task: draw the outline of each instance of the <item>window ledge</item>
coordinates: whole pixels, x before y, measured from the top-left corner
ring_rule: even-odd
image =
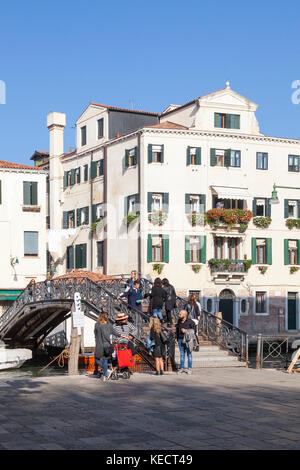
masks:
[[[41,207],[36,205],[23,205],[22,207],[22,211],[25,212],[39,212],[41,211]]]
[[[259,316],[269,316],[269,313],[256,313],[255,311],[254,315]]]

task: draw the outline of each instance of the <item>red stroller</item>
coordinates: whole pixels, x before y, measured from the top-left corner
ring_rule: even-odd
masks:
[[[113,353],[112,362],[112,371],[109,377],[112,380],[116,380],[120,377],[125,379],[129,379],[132,373],[129,368],[135,365],[135,364],[131,349],[128,348],[126,344],[115,344],[115,353]]]

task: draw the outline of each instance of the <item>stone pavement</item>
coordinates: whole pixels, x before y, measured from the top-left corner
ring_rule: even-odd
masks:
[[[74,377],[63,376],[34,378],[0,379],[0,449],[47,449],[51,450],[68,449],[153,449],[178,450],[201,449],[300,449],[300,374],[289,375],[281,370],[235,369],[203,369],[191,376],[184,374],[178,376],[172,373],[159,377],[148,374],[136,374],[130,379],[104,383],[92,376],[81,375]]]

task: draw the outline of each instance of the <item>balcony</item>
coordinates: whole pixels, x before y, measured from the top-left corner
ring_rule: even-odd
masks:
[[[218,229],[222,228],[226,230],[233,229],[238,229],[239,232],[242,233],[248,228],[248,225],[251,220],[253,216],[253,212],[249,210],[239,209],[211,209],[205,213],[205,222],[210,225],[214,229]]]
[[[209,264],[212,276],[215,283],[222,284],[227,283],[234,284],[238,284],[244,279],[245,275],[252,264],[252,260],[240,260],[218,259],[209,259]]]

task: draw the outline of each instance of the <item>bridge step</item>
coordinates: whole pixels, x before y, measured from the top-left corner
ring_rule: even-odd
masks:
[[[199,351],[193,351],[193,369],[204,368],[232,367],[246,367],[246,363],[243,361],[239,361],[237,357],[232,356],[226,351],[221,349],[217,346],[213,346],[201,347],[200,345]],[[176,348],[175,353],[175,362],[179,368],[180,362],[180,353],[179,348]]]

